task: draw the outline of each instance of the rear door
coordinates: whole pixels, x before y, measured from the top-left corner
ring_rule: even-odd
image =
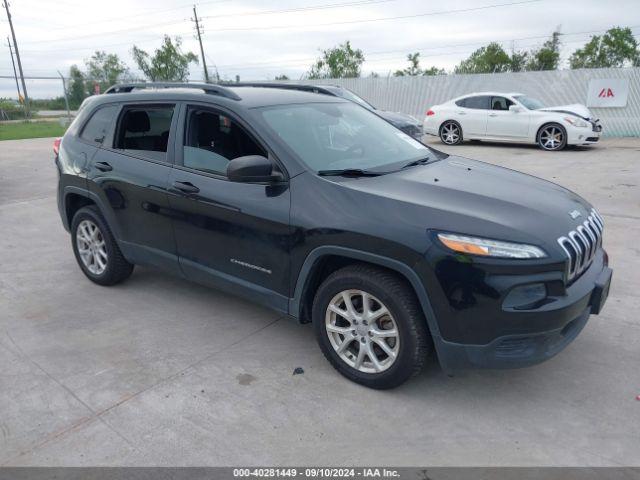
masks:
[[[490,96],[471,96],[456,102],[455,112],[458,120],[462,127],[464,138],[475,137],[484,137],[486,133],[487,121],[489,110],[489,106]]]
[[[491,99],[491,109],[488,116],[486,137],[507,140],[522,140],[528,137],[530,117],[528,110],[523,110],[518,112],[510,111],[509,107],[515,103],[504,96],[493,96]]]
[[[173,160],[173,150],[167,148],[175,135],[176,105],[171,103],[122,104],[115,128],[105,137],[90,166],[88,177],[90,190],[97,195],[106,210],[105,214],[126,256],[137,263],[156,265],[179,273],[179,269],[167,195],[168,180]]]
[[[249,128],[247,124],[231,113],[208,105],[190,105],[183,111],[176,147],[176,164],[169,178],[169,202],[174,214],[174,228],[181,267],[186,276],[194,280],[250,297],[254,300],[286,312],[288,299],[290,229],[289,225],[290,193],[287,183],[276,185],[230,182],[226,176],[226,169],[230,159],[247,155],[262,155],[273,159],[273,155]]]

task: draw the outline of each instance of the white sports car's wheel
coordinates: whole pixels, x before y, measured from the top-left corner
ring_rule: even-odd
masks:
[[[457,145],[461,143],[463,139],[462,130],[461,126],[455,121],[448,120],[443,123],[440,128],[439,133],[440,138],[442,142],[448,145]]]
[[[537,138],[537,142],[541,149],[552,151],[556,151],[561,150],[566,147],[567,141],[566,129],[557,123],[545,124],[539,131]]]

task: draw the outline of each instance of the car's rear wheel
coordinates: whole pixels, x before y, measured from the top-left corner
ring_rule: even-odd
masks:
[[[129,277],[135,267],[124,258],[107,224],[95,206],[88,206],[82,208],[74,215],[71,226],[73,250],[77,261],[84,274],[95,283],[102,285],[113,285],[122,281]]]
[[[439,133],[440,138],[442,142],[448,145],[457,145],[463,142],[463,137],[461,125],[454,121],[448,120],[443,123],[440,128]]]
[[[538,132],[537,141],[540,148],[550,151],[556,151],[561,150],[567,146],[567,137],[566,130],[560,124],[552,123],[543,126]]]
[[[406,282],[391,272],[368,265],[353,265],[332,273],[318,289],[313,306],[313,323],[318,342],[326,358],[340,373],[351,380],[372,388],[385,389],[396,387],[421,370],[430,349],[430,339],[421,307],[412,290]]]

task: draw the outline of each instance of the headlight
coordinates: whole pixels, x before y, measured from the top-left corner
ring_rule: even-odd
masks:
[[[576,127],[580,127],[584,128],[589,126],[589,123],[579,118],[575,117],[564,117],[564,120],[568,123]]]
[[[438,238],[446,247],[456,252],[482,256],[505,258],[517,258],[521,259],[542,258],[548,256],[541,248],[531,245],[501,241],[448,233],[438,233]]]

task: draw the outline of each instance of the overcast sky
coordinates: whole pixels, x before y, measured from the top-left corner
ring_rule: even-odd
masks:
[[[491,41],[499,41],[507,49],[527,49],[539,46],[557,25],[563,33],[563,61],[591,36],[615,25],[632,27],[638,39],[640,34],[640,0],[464,0],[443,2],[403,0],[208,0],[197,3],[198,14],[204,23],[204,50],[210,71],[216,66],[222,78],[233,80],[237,74],[244,80],[266,80],[283,73],[296,80],[307,71],[321,49],[327,49],[348,39],[365,54],[364,76],[373,71],[384,75],[406,66],[406,53],[420,51],[423,67],[435,65],[448,71],[477,48]],[[97,49],[119,54],[135,75],[141,75],[129,53],[133,44],[150,51],[159,46],[164,34],[182,36],[184,49],[200,54],[192,22],[192,4],[167,0],[54,0],[12,0],[10,6],[26,76],[55,76],[58,70],[66,75],[72,63],[80,65]],[[30,95],[38,99],[62,94],[60,81],[32,80],[27,85]],[[0,14],[0,31],[2,38],[0,61],[0,76],[13,74],[6,38],[10,33],[4,10]],[[0,79],[0,97],[16,96],[14,80]],[[202,80],[201,65],[191,67],[191,80]]]

